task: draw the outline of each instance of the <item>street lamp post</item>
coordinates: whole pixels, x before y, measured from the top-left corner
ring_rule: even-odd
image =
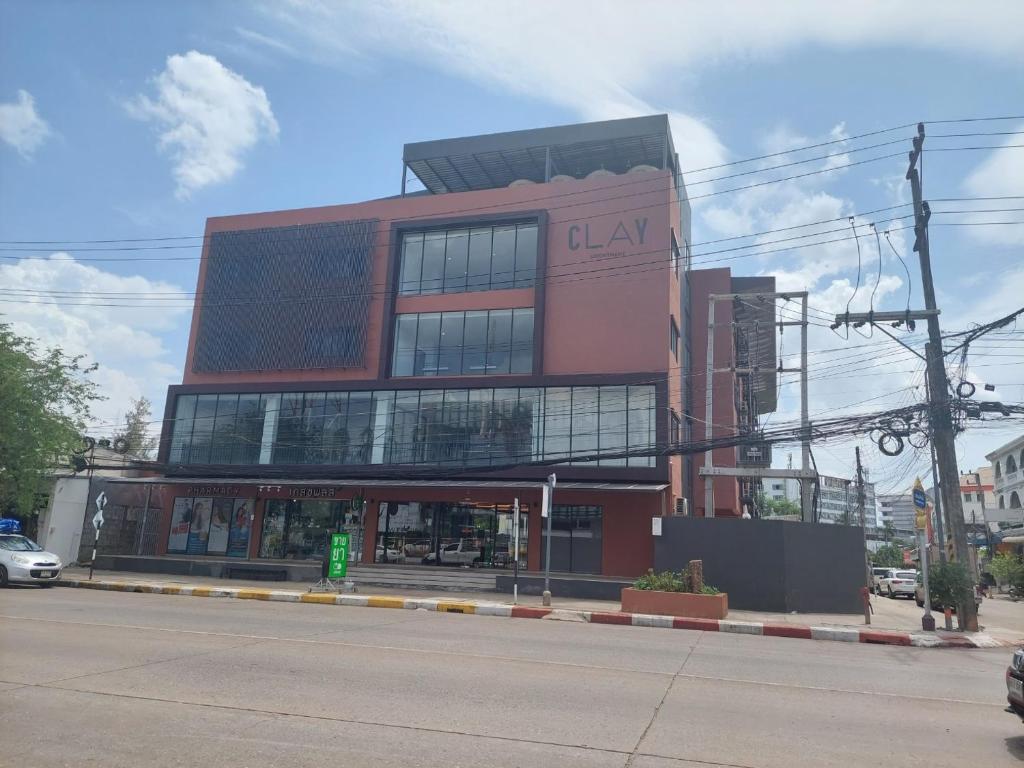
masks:
[[[552,501],[553,493],[556,483],[556,476],[553,472],[547,479],[542,489],[542,516],[546,518],[546,542],[544,588],[542,601],[544,606],[550,606],[551,602],[550,581],[550,567],[552,524]]]

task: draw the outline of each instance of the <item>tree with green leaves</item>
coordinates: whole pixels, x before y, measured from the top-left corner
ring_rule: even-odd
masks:
[[[987,567],[989,571],[1000,585],[1008,585],[1024,589],[1024,558],[1011,553],[1001,553],[994,556]]]
[[[82,356],[67,356],[60,348],[40,349],[34,341],[16,334],[8,323],[0,323],[0,514],[15,514],[27,521],[34,513],[37,494],[46,490],[45,483],[53,468],[66,465],[73,451],[81,447],[86,422],[90,417],[90,404],[100,399],[96,383],[88,378],[97,366],[82,366]]]
[[[127,444],[127,453],[133,456],[150,459],[156,447],[157,440],[150,432],[150,425],[152,421],[151,402],[145,397],[131,400],[131,408],[125,416],[125,427],[114,434],[113,441],[123,439]]]
[[[870,557],[874,566],[881,567],[897,568],[905,566],[902,546],[895,544],[886,544],[881,547]]]
[[[796,515],[800,516],[801,512],[800,507],[793,502],[786,499],[776,499],[768,497],[762,494],[757,499],[757,506],[761,511],[761,515],[765,518]]]

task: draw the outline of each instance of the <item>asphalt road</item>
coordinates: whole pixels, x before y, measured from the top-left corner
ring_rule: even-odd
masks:
[[[218,766],[626,766],[660,768],[708,766],[1011,766],[1024,761],[1024,724],[1002,711],[1007,650],[932,650],[535,620],[519,620],[406,611],[72,590],[0,590],[0,766]]]

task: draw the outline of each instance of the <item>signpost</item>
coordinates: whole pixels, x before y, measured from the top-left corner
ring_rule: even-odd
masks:
[[[520,509],[518,497],[515,497],[513,507],[513,545],[514,549],[513,560],[514,584],[513,585],[513,604],[517,606],[518,592],[519,558],[520,546]]]
[[[553,492],[556,485],[556,476],[553,472],[547,479],[542,489],[542,517],[546,518],[546,537],[545,570],[544,588],[542,600],[543,605],[550,606],[551,602],[550,583],[549,584],[552,525],[552,516],[551,509]]]
[[[928,543],[927,539],[928,515],[928,508],[927,499],[921,479],[917,477],[912,493],[913,502],[915,509],[915,526],[919,549],[922,574],[924,597],[924,613],[922,617],[922,628],[926,631],[935,631],[935,620],[931,613],[928,574]]]
[[[95,535],[89,571],[89,580],[92,580],[95,561],[97,554],[98,539],[101,528],[104,522],[103,509],[106,503],[106,498],[105,494],[102,490],[97,496],[95,500],[95,504],[97,511],[92,520],[95,530]]]

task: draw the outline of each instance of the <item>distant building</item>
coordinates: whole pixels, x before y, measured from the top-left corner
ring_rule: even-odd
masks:
[[[893,494],[883,494],[878,496],[879,508],[882,526],[887,522],[892,522],[897,536],[903,538],[912,538],[915,534],[915,513],[910,489],[902,492]]]
[[[818,521],[823,523],[859,525],[860,521],[857,500],[857,488],[855,480],[830,476],[821,475],[819,488]],[[763,492],[766,497],[773,500],[787,500],[800,505],[800,485],[798,480],[790,478],[770,478],[763,481]],[[874,483],[864,482],[865,500],[865,522],[868,528],[880,527]]]
[[[993,474],[993,487],[995,502],[995,509],[988,517],[989,521],[1009,523],[1020,523],[1024,518],[1024,466],[1024,434],[986,455],[986,459],[990,461]]]

